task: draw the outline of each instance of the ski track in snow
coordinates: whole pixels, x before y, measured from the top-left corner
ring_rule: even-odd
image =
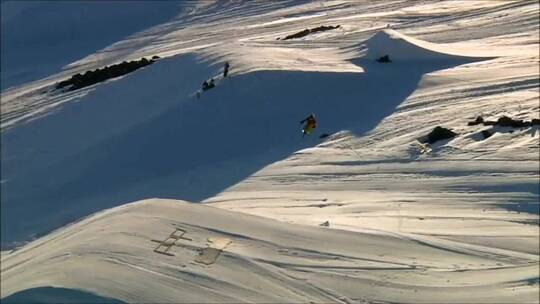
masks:
[[[61,228],[11,251],[2,251],[1,298],[34,288],[47,286],[79,289],[128,302],[250,302],[429,303],[539,303],[539,126],[517,129],[466,124],[480,115],[491,121],[503,115],[528,120],[539,117],[539,4],[535,1],[350,1],[291,1],[267,2],[207,1],[185,5],[183,13],[169,21],[137,33],[70,64],[55,75],[2,91],[2,236],[11,244]],[[55,83],[76,73],[154,54],[165,59],[126,76],[69,93],[50,92]],[[194,262],[210,237],[232,240],[211,266]],[[165,239],[176,227],[186,229],[192,241],[179,240],[169,256],[154,253],[155,239]],[[315,135],[331,133],[326,139],[296,139],[300,118],[315,111],[320,123]],[[220,73],[222,61],[231,61],[231,76],[197,100],[192,96],[202,81]],[[438,125],[453,129],[459,136],[425,147],[416,140]],[[307,28],[340,24],[340,28],[287,41],[275,40]],[[391,63],[384,66],[369,60],[400,46]],[[160,199],[123,203],[155,196],[196,201],[202,204]],[[36,215],[25,211],[37,200],[41,205]],[[480,130],[495,130],[493,136],[483,140]],[[84,216],[89,216],[65,227],[59,227]],[[200,116],[215,118],[203,124]]]

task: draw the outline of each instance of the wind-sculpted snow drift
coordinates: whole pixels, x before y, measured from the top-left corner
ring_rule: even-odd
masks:
[[[470,60],[472,58],[485,59],[489,59],[488,56],[480,56],[471,52],[471,55],[467,55],[468,51],[456,50],[451,47],[446,47],[409,37],[394,30],[388,29],[377,33],[366,42],[367,52],[367,57],[374,60],[388,54],[391,60],[399,62],[416,62],[420,61],[424,64],[431,65],[435,62],[442,61]]]

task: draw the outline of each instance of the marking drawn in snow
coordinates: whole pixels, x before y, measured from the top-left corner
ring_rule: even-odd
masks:
[[[153,239],[151,240],[154,242],[160,243],[158,245],[153,251],[157,253],[163,254],[165,255],[174,256],[174,254],[167,252],[169,251],[171,247],[176,245],[176,241],[180,239],[191,241],[193,240],[191,239],[183,236],[187,233],[187,231],[181,228],[176,228],[176,230],[171,233],[166,239],[162,241]]]
[[[209,265],[215,263],[217,259],[221,254],[226,247],[233,241],[227,238],[208,238],[208,247],[202,250],[200,254],[195,261],[204,264]]]

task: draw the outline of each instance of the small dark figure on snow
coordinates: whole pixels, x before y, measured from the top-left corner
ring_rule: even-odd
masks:
[[[209,89],[209,85],[207,81],[204,81],[202,85],[202,91],[205,91]]]
[[[215,87],[214,80],[212,77],[210,80],[210,82],[204,81],[202,85],[202,91],[205,91]]]
[[[229,64],[227,61],[224,66],[223,77],[223,78],[227,77],[229,70],[230,65]]]
[[[391,61],[388,55],[385,55],[376,60],[379,62],[382,63],[387,63],[391,62]]]
[[[303,128],[302,131],[303,137],[307,134],[309,135],[317,126],[317,122],[313,113],[306,118],[300,122],[301,124],[305,122],[306,123]]]

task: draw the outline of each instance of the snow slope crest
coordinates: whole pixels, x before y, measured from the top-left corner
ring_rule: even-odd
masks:
[[[469,56],[464,52],[454,47],[450,47],[441,45],[428,42],[413,38],[391,29],[386,29],[377,33],[364,43],[368,48],[367,58],[375,60],[387,54],[392,61],[425,61],[463,59],[463,57],[478,57],[476,56]]]

